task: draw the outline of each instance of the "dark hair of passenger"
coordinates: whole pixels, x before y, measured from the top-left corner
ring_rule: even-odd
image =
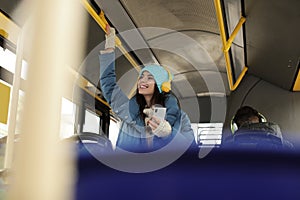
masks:
[[[245,123],[251,121],[251,120],[253,117],[257,117],[261,123],[261,118],[260,114],[256,110],[249,106],[244,106],[240,108],[239,108],[234,117],[233,120],[237,125],[239,127]]]

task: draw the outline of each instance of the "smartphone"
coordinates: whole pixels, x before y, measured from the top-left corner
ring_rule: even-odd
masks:
[[[166,119],[165,118],[166,112],[166,108],[162,107],[156,107],[155,106],[153,115],[162,120]]]

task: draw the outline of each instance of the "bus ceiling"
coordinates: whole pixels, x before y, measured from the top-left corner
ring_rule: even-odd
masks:
[[[238,1],[234,0],[219,0],[183,1],[175,0],[171,2],[155,0],[151,1],[131,0],[112,0],[108,1],[102,0],[80,0],[84,3],[91,5],[91,11],[95,11],[97,18],[103,9],[107,18],[120,33],[137,28],[140,30],[131,33],[135,34],[134,40],[144,43],[149,49],[138,49],[131,53],[127,58],[133,67],[150,62],[154,63],[158,62],[170,66],[178,79],[183,76],[192,84],[194,77],[198,77],[201,82],[208,83],[205,79],[201,81],[201,76],[209,76],[212,80],[219,79],[223,86],[211,86],[209,92],[205,84],[196,84],[192,86],[196,94],[210,94],[207,92],[218,93],[223,92],[227,95],[237,87],[245,73],[256,76],[286,90],[299,91],[299,75],[300,40],[298,39],[300,16],[297,8],[300,7],[300,1],[296,0],[283,1],[275,0],[270,4],[268,0],[255,1],[247,0]],[[22,1],[18,0],[4,0],[0,2],[1,28],[1,36],[7,40],[7,44],[16,45],[19,26],[23,24],[25,19],[12,19],[14,11]],[[210,58],[211,64],[205,59],[191,53],[200,51],[194,46],[181,46],[184,54],[179,56],[157,45],[163,41],[171,43],[174,36],[174,31],[188,36],[204,49]],[[122,52],[125,56],[127,51],[134,50],[132,39],[128,38],[120,38],[126,41]],[[99,42],[99,38],[88,38],[87,53]],[[8,30],[2,21],[9,19],[14,23],[15,30]],[[164,31],[158,29],[154,33],[144,27],[161,27]],[[90,31],[101,31],[93,27]],[[88,79],[91,74],[84,74]],[[92,84],[98,85],[91,79]],[[95,25],[90,21],[91,26]]]

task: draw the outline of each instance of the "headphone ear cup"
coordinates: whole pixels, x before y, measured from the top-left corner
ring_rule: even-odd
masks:
[[[238,129],[238,127],[236,123],[232,122],[231,125],[231,131],[233,135]]]
[[[173,78],[171,73],[170,72],[166,67],[164,67],[168,74],[168,81],[163,82],[161,86],[161,90],[165,92],[170,92],[171,88],[171,82]]]
[[[262,122],[267,122],[267,121],[266,117],[261,114],[262,113],[258,113],[259,117],[259,121]]]
[[[167,82],[163,82],[161,86],[161,90],[165,92],[169,92],[171,89],[171,82],[169,81],[165,81]]]
[[[234,121],[234,117],[233,117],[230,122],[230,128],[233,135],[238,129],[238,126],[237,125]]]

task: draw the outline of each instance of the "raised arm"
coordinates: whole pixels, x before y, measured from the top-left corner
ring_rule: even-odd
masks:
[[[115,55],[114,51],[110,53],[104,53],[99,55],[100,67],[100,82],[102,93],[105,98],[108,102],[110,105],[112,102],[112,95],[114,90],[117,89],[116,77],[115,70]]]
[[[123,120],[131,121],[129,113],[129,100],[128,98],[117,84],[116,80],[115,65],[115,54],[114,50],[115,32],[110,27],[110,31],[107,31],[108,35],[106,35],[106,39],[105,50],[101,51],[99,56],[100,66],[100,80],[101,90],[103,95],[106,100],[110,105],[113,111]]]

